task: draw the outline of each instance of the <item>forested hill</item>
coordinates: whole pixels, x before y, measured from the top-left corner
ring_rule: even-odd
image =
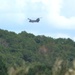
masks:
[[[14,66],[16,64],[18,66],[20,66],[24,64],[24,62],[28,64],[35,63],[39,63],[47,65],[51,67],[56,62],[54,61],[58,58],[65,60],[68,60],[70,63],[75,57],[75,42],[69,38],[68,39],[62,38],[55,39],[50,37],[47,37],[43,35],[40,35],[36,36],[30,33],[25,32],[27,31],[21,31],[23,32],[16,34],[18,33],[12,32],[5,30],[0,29],[0,55],[3,59],[7,67]]]

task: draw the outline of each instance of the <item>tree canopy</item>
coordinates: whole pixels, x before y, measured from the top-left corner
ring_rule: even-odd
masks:
[[[9,67],[14,66],[15,63],[17,66],[21,66],[23,65],[23,61],[24,62],[28,64],[32,64],[33,63],[38,62],[42,65],[43,63],[45,66],[43,66],[44,68],[43,72],[44,71],[46,70],[45,67],[47,67],[47,72],[50,69],[46,66],[48,66],[51,68],[55,62],[56,59],[60,57],[60,58],[64,60],[68,60],[68,61],[70,64],[72,60],[75,59],[75,43],[72,39],[68,38],[67,39],[65,38],[61,38],[55,39],[51,37],[47,37],[43,35],[39,35],[35,36],[34,34],[28,33],[25,31],[21,31],[23,32],[16,34],[18,33],[12,32],[5,30],[0,29],[0,55],[4,61],[6,66]],[[36,71],[39,70],[39,67],[43,68],[42,67],[42,66],[37,65],[39,66],[36,69],[36,64],[34,68],[33,66],[31,69],[28,70],[31,71],[35,69]],[[3,63],[1,62],[0,62],[1,65]],[[27,74],[29,75],[29,73]]]

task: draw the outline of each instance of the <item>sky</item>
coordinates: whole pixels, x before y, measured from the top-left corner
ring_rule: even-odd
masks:
[[[21,31],[25,31],[29,33],[31,33],[35,35],[42,35],[49,36],[55,38],[70,38],[74,40],[75,42],[75,33],[74,35],[75,29],[75,3],[74,5],[75,1],[75,0],[0,0],[0,29],[8,30],[9,31],[13,31],[17,33],[20,33]],[[38,23],[29,23],[28,19],[26,18],[35,19],[39,17],[41,17],[40,22]]]

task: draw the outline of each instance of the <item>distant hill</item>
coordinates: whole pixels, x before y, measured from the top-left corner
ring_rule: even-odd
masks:
[[[29,33],[25,32],[27,31],[21,31],[23,32],[16,34],[18,33],[12,32],[5,30],[0,29],[0,55],[3,59],[6,64],[6,65],[8,68],[14,66],[21,66],[25,63],[28,64],[39,63],[43,65],[46,65],[43,68],[46,66],[49,69],[52,67],[53,67],[54,63],[55,63],[56,59],[60,58],[61,59],[69,61],[67,62],[70,63],[75,59],[75,43],[72,39],[68,38],[69,39],[64,38],[61,38],[55,39],[51,37],[47,37],[43,35],[34,36],[36,35]],[[71,65],[72,64],[68,65],[71,66]],[[41,73],[40,75],[42,75]],[[47,73],[46,75],[48,75]]]

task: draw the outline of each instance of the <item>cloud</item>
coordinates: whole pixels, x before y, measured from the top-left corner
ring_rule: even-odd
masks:
[[[55,34],[51,37],[58,38],[67,38],[65,39],[70,38],[74,41],[75,41],[75,36],[71,36],[67,34],[62,33],[59,33]]]
[[[73,37],[74,43],[75,41],[75,37]]]
[[[7,0],[0,0],[0,28],[2,24],[3,25],[6,25],[7,23],[7,27],[10,22],[10,26],[11,28],[11,24],[13,28],[18,26],[18,25],[22,25],[20,27],[24,26],[25,25],[26,30],[31,31],[29,32],[34,32],[36,34],[41,34],[50,35],[50,34],[46,34],[52,31],[52,33],[52,34],[51,34],[54,37],[70,37],[69,35],[62,33],[56,33],[56,30],[58,30],[60,32],[61,29],[75,29],[75,18],[73,15],[72,17],[70,16],[68,19],[66,16],[65,17],[63,13],[61,16],[61,10],[64,9],[64,13],[65,11],[66,13],[65,8],[67,9],[67,8],[63,6],[65,2],[65,0],[11,0],[13,1]],[[43,17],[39,24],[35,26],[34,26],[35,24],[30,27],[29,28],[29,24],[26,22],[25,21],[26,17],[27,19],[28,17],[33,18],[39,17]],[[71,4],[71,8],[72,7],[72,3],[70,1],[69,3]],[[50,25],[50,27],[53,27],[51,28],[50,29],[49,31],[49,27],[48,25]],[[66,0],[66,4],[68,1],[70,0]],[[71,11],[71,13],[69,12],[71,14],[73,13]],[[53,32],[53,29],[55,31]],[[70,11],[69,8],[68,10]],[[27,29],[26,27],[27,24]],[[46,29],[47,31],[44,30]],[[15,29],[16,32],[16,28]],[[54,35],[53,33],[54,33],[55,33]],[[73,3],[73,0],[72,1]],[[13,26],[14,24],[14,27]]]
[[[70,35],[66,33],[45,33],[46,36],[52,37],[56,39],[59,38],[67,38],[65,39],[69,38],[73,40],[74,42],[75,40],[75,36]]]
[[[65,1],[65,0],[32,0],[30,2],[32,10],[31,10],[34,13],[34,10],[38,10],[36,11],[36,14],[37,12],[41,11],[40,13],[43,14],[42,16],[45,16],[50,24],[50,25],[52,24],[55,28],[59,28],[59,29],[75,29],[75,17],[74,16],[67,18],[66,16],[64,16],[64,14],[61,15],[61,11],[62,9],[66,9],[67,8],[67,6],[64,7],[63,5],[66,3],[66,5],[71,5],[71,8],[75,6],[72,6],[73,3],[73,0],[71,1],[70,0],[67,0]],[[67,11],[71,11],[69,9]],[[41,6],[38,5],[41,4]],[[45,14],[44,12],[46,12]],[[70,14],[72,14],[72,12]],[[38,3],[40,3],[38,4]],[[72,3],[71,3],[72,2]],[[41,8],[41,9],[40,9]],[[39,10],[38,9],[39,9]],[[41,10],[42,10],[42,11]],[[66,12],[66,11],[65,11]]]
[[[8,5],[8,1],[2,0],[0,0],[0,12],[4,12],[9,10],[10,8],[9,3]]]
[[[18,11],[19,12],[23,12],[21,13],[25,12],[27,4],[27,0],[16,0],[16,5],[15,3],[16,8]]]
[[[25,12],[26,8],[25,9],[27,2],[27,0],[11,0],[13,1],[7,0],[0,0],[0,14],[1,12],[4,13],[14,13],[12,12],[16,13],[20,13],[23,12],[21,13]]]
[[[7,13],[5,14],[4,12],[3,14],[0,14],[0,27],[3,27],[4,24],[4,27],[7,26],[11,27],[11,25],[15,26],[16,27],[17,25],[22,25],[24,22],[25,21],[25,18],[26,17],[24,13]],[[16,25],[16,26],[15,25]]]
[[[47,12],[48,12],[47,17],[49,20],[49,21],[54,27],[62,29],[75,29],[75,17],[72,17],[68,18],[62,15],[61,14],[61,10],[63,7],[63,5],[65,1],[63,0],[47,0],[45,4],[45,1],[42,0],[42,3],[46,6]],[[66,8],[65,6],[64,10]],[[68,4],[68,1],[67,2]],[[73,1],[72,0],[72,2],[73,2]],[[71,12],[71,14],[72,14],[72,13]]]
[[[58,33],[53,36],[56,38],[70,38],[70,36],[66,34],[60,33]]]
[[[0,23],[2,23],[2,24],[0,24],[0,27],[1,25],[4,24],[5,21],[5,24],[7,24],[8,25],[9,23],[14,23],[14,24],[23,24],[26,16],[26,14],[25,14],[26,8],[25,7],[26,7],[26,0],[12,0],[11,2],[10,0],[0,0]],[[3,22],[3,23],[2,22]]]
[[[64,1],[66,0],[12,0],[14,1],[6,0],[8,1],[4,0],[0,0],[0,13],[10,13],[8,14],[12,13],[15,14],[13,13],[17,14],[14,16],[19,17],[16,19],[20,18],[18,19],[21,20],[21,23],[24,18],[23,15],[26,16],[26,15],[30,15],[30,12],[32,15],[32,12],[34,16],[34,14],[37,15],[39,14],[46,17],[50,23],[51,24],[55,27],[57,28],[64,29],[75,29],[75,17],[72,17],[68,18],[62,15],[61,14],[61,10],[63,7],[63,5],[64,3],[69,1],[70,0]],[[16,15],[20,13],[22,15]],[[72,4],[71,1],[70,3]],[[73,3],[73,0],[72,1]],[[72,8],[72,5],[71,6]],[[65,10],[65,7],[64,8]]]

